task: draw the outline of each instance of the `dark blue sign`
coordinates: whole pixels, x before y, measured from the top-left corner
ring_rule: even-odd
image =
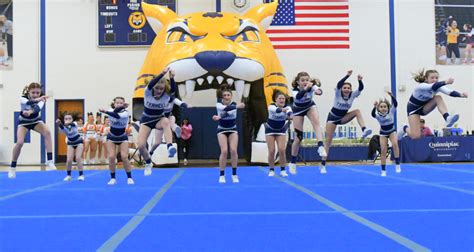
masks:
[[[155,34],[151,27],[150,27],[142,10],[141,5],[142,0],[98,0],[98,46],[148,46],[152,44]],[[176,12],[176,0],[147,0],[146,2],[150,4],[157,4],[165,6]]]
[[[401,140],[399,145],[401,149],[400,152],[401,161],[405,163],[416,162],[448,162],[459,161],[468,162],[474,160],[474,137],[466,136],[453,136],[449,137],[426,137],[415,140],[413,140],[407,137]]]

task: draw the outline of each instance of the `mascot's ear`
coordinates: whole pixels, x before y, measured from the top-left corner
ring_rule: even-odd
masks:
[[[173,19],[177,17],[177,14],[168,8],[164,6],[156,5],[149,4],[144,1],[142,1],[141,5],[144,13],[150,25],[156,34],[158,34],[162,27],[166,25]]]
[[[268,30],[267,29],[270,25],[277,10],[278,2],[278,1],[271,2],[273,3],[260,4],[254,7],[247,12],[244,16],[244,17],[255,20],[256,22],[260,23],[260,24],[264,30]]]

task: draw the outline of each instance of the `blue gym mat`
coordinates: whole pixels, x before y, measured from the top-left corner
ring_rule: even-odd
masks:
[[[242,167],[238,170],[240,184],[232,184],[229,168],[226,175],[227,184],[218,184],[218,168],[172,169],[154,169],[152,176],[144,178],[142,170],[133,170],[135,185],[127,185],[125,171],[117,170],[117,186],[108,186],[109,175],[107,171],[85,171],[86,181],[63,182],[65,171],[43,172],[17,172],[17,179],[9,180],[5,173],[0,174],[0,251],[232,251],[451,251],[474,251],[474,164],[402,164],[402,173],[396,174],[392,165],[387,167],[388,177],[381,177],[378,165],[347,165],[327,166],[328,174],[320,174],[317,166],[300,166],[297,175],[284,178],[278,176],[268,177],[266,167]],[[73,178],[77,179],[77,171],[73,171]]]

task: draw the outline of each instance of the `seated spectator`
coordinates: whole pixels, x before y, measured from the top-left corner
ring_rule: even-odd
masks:
[[[420,126],[421,134],[423,137],[432,136],[434,135],[431,129],[427,126],[425,126],[425,121],[424,119],[420,119]]]

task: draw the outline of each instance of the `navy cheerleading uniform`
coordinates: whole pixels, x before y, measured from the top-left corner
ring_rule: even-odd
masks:
[[[107,141],[110,141],[116,144],[120,144],[124,142],[128,142],[128,135],[126,131],[128,126],[129,118],[129,112],[122,107],[119,108],[111,109],[105,112],[108,116],[109,114],[110,126],[109,132],[107,135]]]
[[[140,123],[152,129],[155,128],[157,123],[165,116],[166,110],[173,99],[172,96],[165,92],[159,97],[154,97],[153,88],[159,81],[163,78],[164,74],[160,74],[149,82],[144,92],[144,110],[141,118]],[[170,94],[176,93],[176,83],[172,77],[170,80],[171,89],[170,90]],[[171,109],[168,115],[169,117],[171,114]]]
[[[265,126],[265,134],[268,135],[286,135],[286,132],[288,128],[288,124],[287,121],[288,117],[292,115],[293,114],[292,110],[290,106],[286,106],[284,107],[284,108],[278,107],[275,103],[272,103],[268,108],[268,119],[266,123],[264,124]],[[282,111],[285,107],[287,109],[287,113]]]
[[[305,116],[307,113],[311,108],[316,106],[316,105],[312,99],[314,94],[317,90],[321,90],[318,86],[314,85],[313,86],[306,89],[300,90],[296,87],[293,90],[293,95],[294,99],[292,111],[294,116]]]
[[[67,145],[76,148],[78,145],[83,144],[83,139],[80,134],[79,131],[79,129],[76,122],[74,122],[68,125],[59,124],[59,127],[62,132],[66,135],[67,139]]]
[[[423,112],[423,108],[428,102],[432,100],[435,95],[439,92],[446,94],[453,97],[460,97],[461,95],[459,92],[451,90],[445,86],[446,82],[442,81],[431,84],[425,83],[421,83],[416,87],[411,96],[407,105],[407,112],[408,116],[415,114],[422,115],[427,115],[428,113]]]
[[[398,104],[394,96],[392,95],[391,94],[392,105],[389,111],[385,114],[380,113],[375,107],[373,109],[371,114],[379,123],[381,127],[380,132],[380,136],[384,136],[387,137],[394,132],[396,132],[395,117],[396,113],[396,109]]]
[[[348,97],[344,97],[342,93],[342,88],[345,82],[345,81],[351,76],[347,75],[338,82],[336,87],[334,103],[332,108],[328,115],[327,122],[332,123],[337,125],[341,123],[342,118],[347,114],[352,105],[354,101],[361,93],[364,88],[364,84],[363,84],[362,80],[358,80],[359,85],[357,90],[354,91],[349,94]]]
[[[217,114],[220,118],[217,129],[217,134],[224,134],[228,136],[233,133],[237,133],[236,119],[237,115],[237,104],[234,102],[232,102],[228,105],[223,104],[222,102],[217,102],[219,103],[216,103]]]
[[[39,101],[39,102],[31,100],[30,100],[28,96],[22,96],[20,102],[21,108],[21,112],[18,119],[18,125],[26,128],[30,130],[34,129],[37,124],[42,122],[41,119],[41,111],[45,103],[44,101]],[[24,115],[22,111],[27,111],[29,110],[34,111],[28,116]]]

